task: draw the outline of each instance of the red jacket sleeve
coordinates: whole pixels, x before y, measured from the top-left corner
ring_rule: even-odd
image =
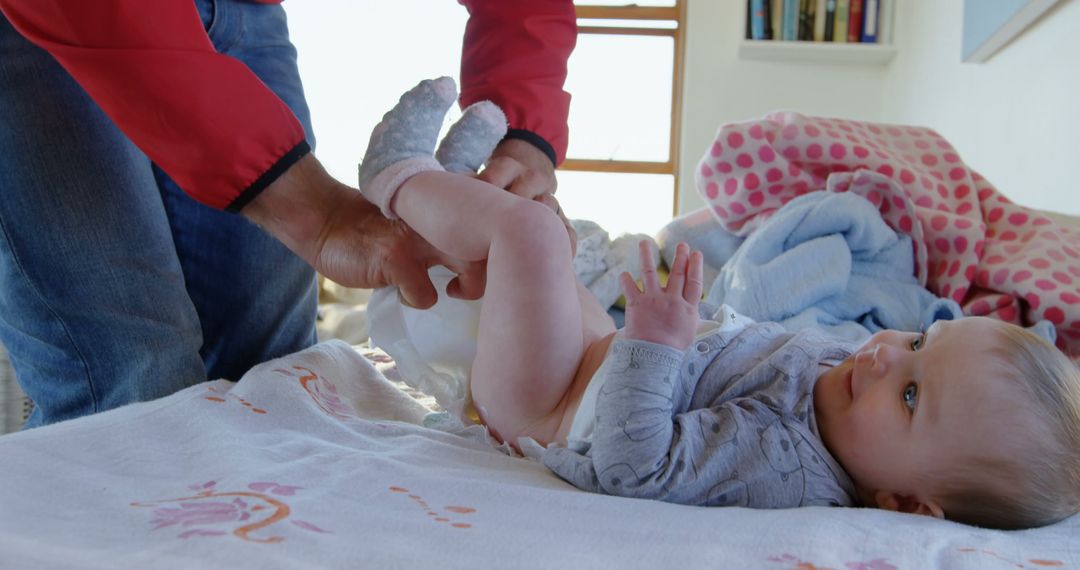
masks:
[[[571,96],[563,90],[567,69],[567,61],[576,43],[577,32],[575,11],[572,0],[458,0],[468,9],[470,16],[465,32],[461,74],[461,105],[466,106],[480,100],[491,100],[500,106],[507,115],[511,131],[508,136],[528,140],[546,152],[557,165],[565,159],[568,141],[567,120]]]
[[[52,55],[62,65],[129,138],[196,200],[217,208],[238,210],[309,150],[303,129],[289,108],[240,61],[217,53],[204,31],[193,1],[189,0],[0,0],[0,10],[20,33]]]

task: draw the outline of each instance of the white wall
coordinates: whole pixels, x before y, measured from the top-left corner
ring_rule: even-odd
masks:
[[[718,127],[722,123],[752,119],[777,109],[792,109],[803,113],[866,120],[880,120],[886,67],[870,65],[821,64],[749,61],[737,59],[738,44],[745,32],[745,0],[688,0],[688,37],[685,76],[679,188],[679,211],[684,212],[699,208],[704,204],[694,187],[693,173],[699,159],[711,143]]]
[[[1080,215],[1080,185],[1077,168],[1080,163],[1080,47],[1080,1],[1064,0],[984,64],[960,63],[963,11],[961,0],[899,0],[895,30],[899,53],[890,67],[886,81],[883,119],[890,122],[913,123],[933,127],[954,145],[966,163],[983,175],[1007,196],[1022,205]]]
[[[953,143],[967,163],[988,178],[1003,193],[1021,204],[1080,215],[1080,183],[1075,179],[1080,152],[1080,58],[1080,1],[1064,0],[998,54],[983,64],[960,63],[963,0],[894,0],[894,42],[899,54],[886,66],[833,64],[778,63],[738,60],[738,43],[745,29],[742,0],[690,0],[679,197],[682,213],[703,205],[693,185],[693,169],[721,123],[758,117],[771,110],[787,107],[804,113],[931,126]]]

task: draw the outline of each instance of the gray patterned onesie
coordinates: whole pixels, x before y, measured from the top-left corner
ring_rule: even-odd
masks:
[[[849,506],[856,504],[855,489],[849,477],[824,446],[817,431],[811,394],[822,361],[847,357],[857,345],[811,330],[789,333],[776,323],[759,323],[734,331],[718,330],[697,339],[685,352],[658,344],[617,337],[601,370],[607,368],[596,402],[596,422],[590,446],[586,451],[553,446],[543,452],[542,462],[562,478],[587,491],[696,505],[783,508],[814,505]],[[701,306],[702,318],[713,319],[716,307]]]

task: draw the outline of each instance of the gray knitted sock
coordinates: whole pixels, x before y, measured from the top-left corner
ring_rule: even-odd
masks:
[[[434,80],[424,80],[403,95],[395,107],[387,113],[373,131],[364,157],[359,167],[359,186],[366,199],[380,207],[385,216],[392,219],[397,218],[390,206],[395,192],[410,177],[421,172],[444,169],[433,156],[436,141],[445,114],[456,98],[456,85],[451,77],[442,77]]]
[[[476,173],[505,135],[507,130],[507,120],[501,109],[491,101],[480,101],[467,107],[462,116],[448,131],[435,154],[436,158],[448,172],[463,173]]]

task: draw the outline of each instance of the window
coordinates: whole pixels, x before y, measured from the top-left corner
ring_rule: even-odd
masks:
[[[635,6],[612,0],[592,0],[577,6],[580,35],[572,58],[566,88],[571,94],[569,158],[558,173],[560,201],[569,216],[594,220],[613,234],[628,232],[654,233],[668,221],[675,210],[682,52],[686,0],[639,0]],[[319,2],[285,2],[292,40],[297,47],[300,67],[318,144],[315,152],[331,174],[346,183],[356,184],[356,167],[366,147],[369,133],[402,93],[422,78],[459,74],[461,35],[468,12],[452,0],[323,0]],[[461,114],[455,105],[445,123],[445,129]]]
[[[566,160],[558,172],[560,201],[570,216],[592,219],[614,235],[624,232],[656,233],[676,211],[683,48],[685,41],[685,0],[645,0],[633,5],[611,0],[592,0],[577,5],[579,36],[577,46],[570,60],[566,89],[572,96],[569,121],[571,138]]]

